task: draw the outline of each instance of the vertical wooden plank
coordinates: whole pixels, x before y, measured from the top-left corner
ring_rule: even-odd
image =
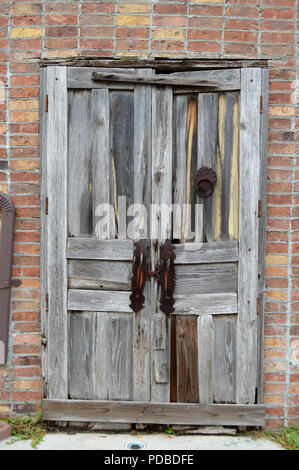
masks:
[[[265,296],[264,292],[265,288],[265,263],[266,227],[266,217],[267,207],[266,203],[267,191],[267,147],[268,125],[268,108],[269,100],[268,96],[269,80],[269,73],[267,69],[261,69],[261,86],[262,106],[260,140],[261,138],[261,168],[260,189],[261,211],[259,219],[259,246],[258,277],[259,275],[258,288],[259,299],[258,306],[259,310],[257,327],[258,331],[258,366],[257,389],[257,403],[263,403],[264,391],[264,308]]]
[[[240,184],[239,221],[240,232],[239,239],[239,260],[238,293],[237,340],[238,349],[237,354],[237,403],[254,403],[257,378],[257,313],[258,279],[259,232],[258,203],[260,191],[260,153],[261,149],[260,134],[260,107],[261,85],[261,70],[256,68],[241,69],[240,123],[240,151],[239,166]]]
[[[43,396],[47,399],[48,369],[48,348],[47,344],[48,338],[48,312],[47,307],[48,289],[47,266],[47,199],[48,195],[47,180],[47,117],[48,113],[45,108],[46,104],[47,86],[47,68],[41,68],[40,75],[40,115],[41,149],[40,161],[41,181],[40,211],[41,223],[41,227],[40,231],[41,235],[41,274],[41,311],[42,345],[42,363],[43,385]]]
[[[92,183],[91,176],[91,136],[90,132],[91,128],[91,100],[90,91],[86,90],[69,90],[68,93],[68,193],[68,232],[69,236],[78,236],[83,237],[91,236],[92,232],[92,194],[91,187]]]
[[[235,318],[229,318],[226,316],[219,316],[221,315],[213,317],[214,325],[214,332],[213,375],[214,403],[235,403],[236,397],[236,370],[235,366],[236,358],[236,323]]]
[[[84,312],[80,313],[72,313],[68,315],[69,325],[68,332],[69,356],[69,366],[68,370],[69,382],[69,397],[73,399],[85,399],[89,400],[93,398],[93,376],[92,372],[93,350],[95,335],[94,327],[95,321],[95,317],[94,312]]]
[[[171,363],[170,384],[170,401],[173,402],[177,402],[177,364],[176,357],[177,359],[176,348],[176,320],[177,316],[172,314],[171,319]]]
[[[134,199],[134,94],[130,91],[111,91],[110,92],[110,199],[113,204],[115,215],[116,237],[118,239],[119,223],[119,219],[118,196],[126,196],[126,209],[132,204]]]
[[[228,92],[219,96],[218,123],[218,138],[217,167],[217,183],[215,189],[214,198],[213,240],[223,240],[238,239],[238,167],[239,111],[238,92]]]
[[[214,340],[214,332],[213,319],[212,315],[208,315],[204,316],[199,316],[197,321],[198,331],[198,370],[199,392],[199,402],[204,404],[213,403],[213,362]],[[216,376],[214,380],[219,380]]]
[[[198,169],[204,166],[214,169],[216,171],[217,150],[218,142],[218,133],[217,129],[218,123],[218,94],[214,93],[203,93],[198,95]],[[213,240],[214,201],[214,195],[210,196],[212,197],[204,198],[197,197],[197,203],[203,205],[203,237],[200,241],[208,242]]]
[[[164,204],[164,208],[171,207],[172,201],[172,121],[173,117],[172,112],[173,108],[172,103],[172,87],[152,87],[152,204]],[[151,218],[151,254],[152,270],[159,261],[160,253],[160,246],[167,238],[171,239],[171,234],[172,230],[171,223],[172,220],[171,213],[166,210],[162,215],[158,212],[152,211]],[[157,383],[155,376],[155,369],[159,370],[159,366],[153,356],[152,363],[151,392],[151,401],[162,402],[170,400],[170,383]],[[166,343],[166,349],[159,353],[159,358],[166,366],[170,376],[170,323],[165,316],[165,322],[167,334]],[[151,309],[154,317],[159,311],[159,292],[156,280],[152,278],[151,283]],[[152,346],[154,339],[152,335]],[[153,328],[154,320],[151,324]]]
[[[91,95],[91,113],[92,117],[91,122],[92,148],[92,185],[91,189],[92,193],[93,221],[93,234],[96,238],[105,239],[114,238],[114,218],[111,213],[107,214],[108,227],[103,226],[100,222],[100,216],[103,215],[99,210],[99,205],[103,204],[107,204],[111,203],[109,189],[110,147],[109,133],[110,121],[109,96],[109,90],[105,89],[93,89]]]
[[[49,388],[49,398],[58,399],[66,399],[68,395],[67,352],[67,265],[66,252],[67,230],[67,93],[66,80],[67,74],[66,67],[50,67],[47,74],[48,106],[47,131],[47,175],[48,197],[48,289],[48,305],[49,309],[48,316],[49,321],[48,342],[48,366]]]
[[[96,314],[96,318],[94,355],[92,363],[94,390],[94,399],[109,400],[132,400],[133,396],[132,378],[133,370],[133,355],[132,332],[133,322],[132,315],[123,313],[108,313],[102,312]]]
[[[197,316],[177,316],[176,323],[176,350],[177,356],[176,360],[177,364],[177,402],[184,402],[195,403],[199,401],[198,384],[198,358],[197,335]]]
[[[142,204],[146,207],[148,218],[141,212],[136,229],[136,235],[137,239],[147,238],[149,234],[149,221],[151,194],[151,87],[136,85],[134,93],[134,204]],[[150,299],[150,284],[148,281],[145,286],[144,293],[145,298],[144,307],[137,315],[133,314],[133,400],[138,401],[150,401],[150,370],[151,366],[150,361],[151,354],[150,337],[151,320]],[[152,75],[152,69],[138,69],[137,74],[143,76],[148,76]]]

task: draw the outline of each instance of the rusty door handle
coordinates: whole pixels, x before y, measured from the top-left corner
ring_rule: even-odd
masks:
[[[217,181],[217,175],[215,171],[211,168],[205,167],[201,167],[197,172],[195,178],[196,189],[198,196],[206,198],[212,195]]]
[[[160,306],[160,310],[168,316],[175,311],[174,306],[175,301],[173,295],[175,287],[175,269],[174,260],[176,256],[174,252],[175,247],[171,244],[170,240],[166,240],[166,242],[161,246],[160,251],[160,283],[161,289]]]

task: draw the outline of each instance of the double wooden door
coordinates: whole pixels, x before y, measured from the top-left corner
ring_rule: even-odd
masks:
[[[44,419],[193,424],[262,424],[261,383],[259,348],[262,335],[262,325],[259,321],[257,304],[262,302],[263,269],[262,184],[263,131],[266,100],[266,72],[258,68],[208,70],[159,74],[152,69],[117,69],[52,66],[42,71],[42,266],[42,292],[44,400]],[[167,239],[171,244],[174,254],[175,287],[173,295],[174,309],[169,315],[161,309],[161,285],[157,274],[162,247]],[[132,275],[137,243],[143,239],[145,262],[149,272],[143,288],[144,306],[135,313],[131,309]],[[212,192],[210,182],[207,187],[209,195],[197,191],[196,174],[201,167],[213,170],[217,179]]]

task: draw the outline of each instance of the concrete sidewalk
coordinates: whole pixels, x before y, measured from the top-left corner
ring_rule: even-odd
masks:
[[[44,438],[37,448],[39,450],[126,450],[128,443],[136,442],[143,443],[145,450],[284,450],[283,447],[276,443],[264,438],[254,439],[249,436],[224,436],[202,435],[183,436],[169,435],[164,433],[114,434],[99,432],[86,433],[79,432],[72,434],[66,433],[54,432],[52,433],[47,433]],[[5,450],[33,450],[30,441],[18,441],[11,445],[5,444],[12,439],[8,438],[0,442],[0,451]]]

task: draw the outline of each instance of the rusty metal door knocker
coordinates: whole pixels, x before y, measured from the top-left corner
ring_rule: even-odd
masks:
[[[195,178],[196,189],[198,196],[205,198],[206,198],[212,195],[217,181],[217,176],[215,171],[211,168],[205,167],[201,167],[197,172]]]

